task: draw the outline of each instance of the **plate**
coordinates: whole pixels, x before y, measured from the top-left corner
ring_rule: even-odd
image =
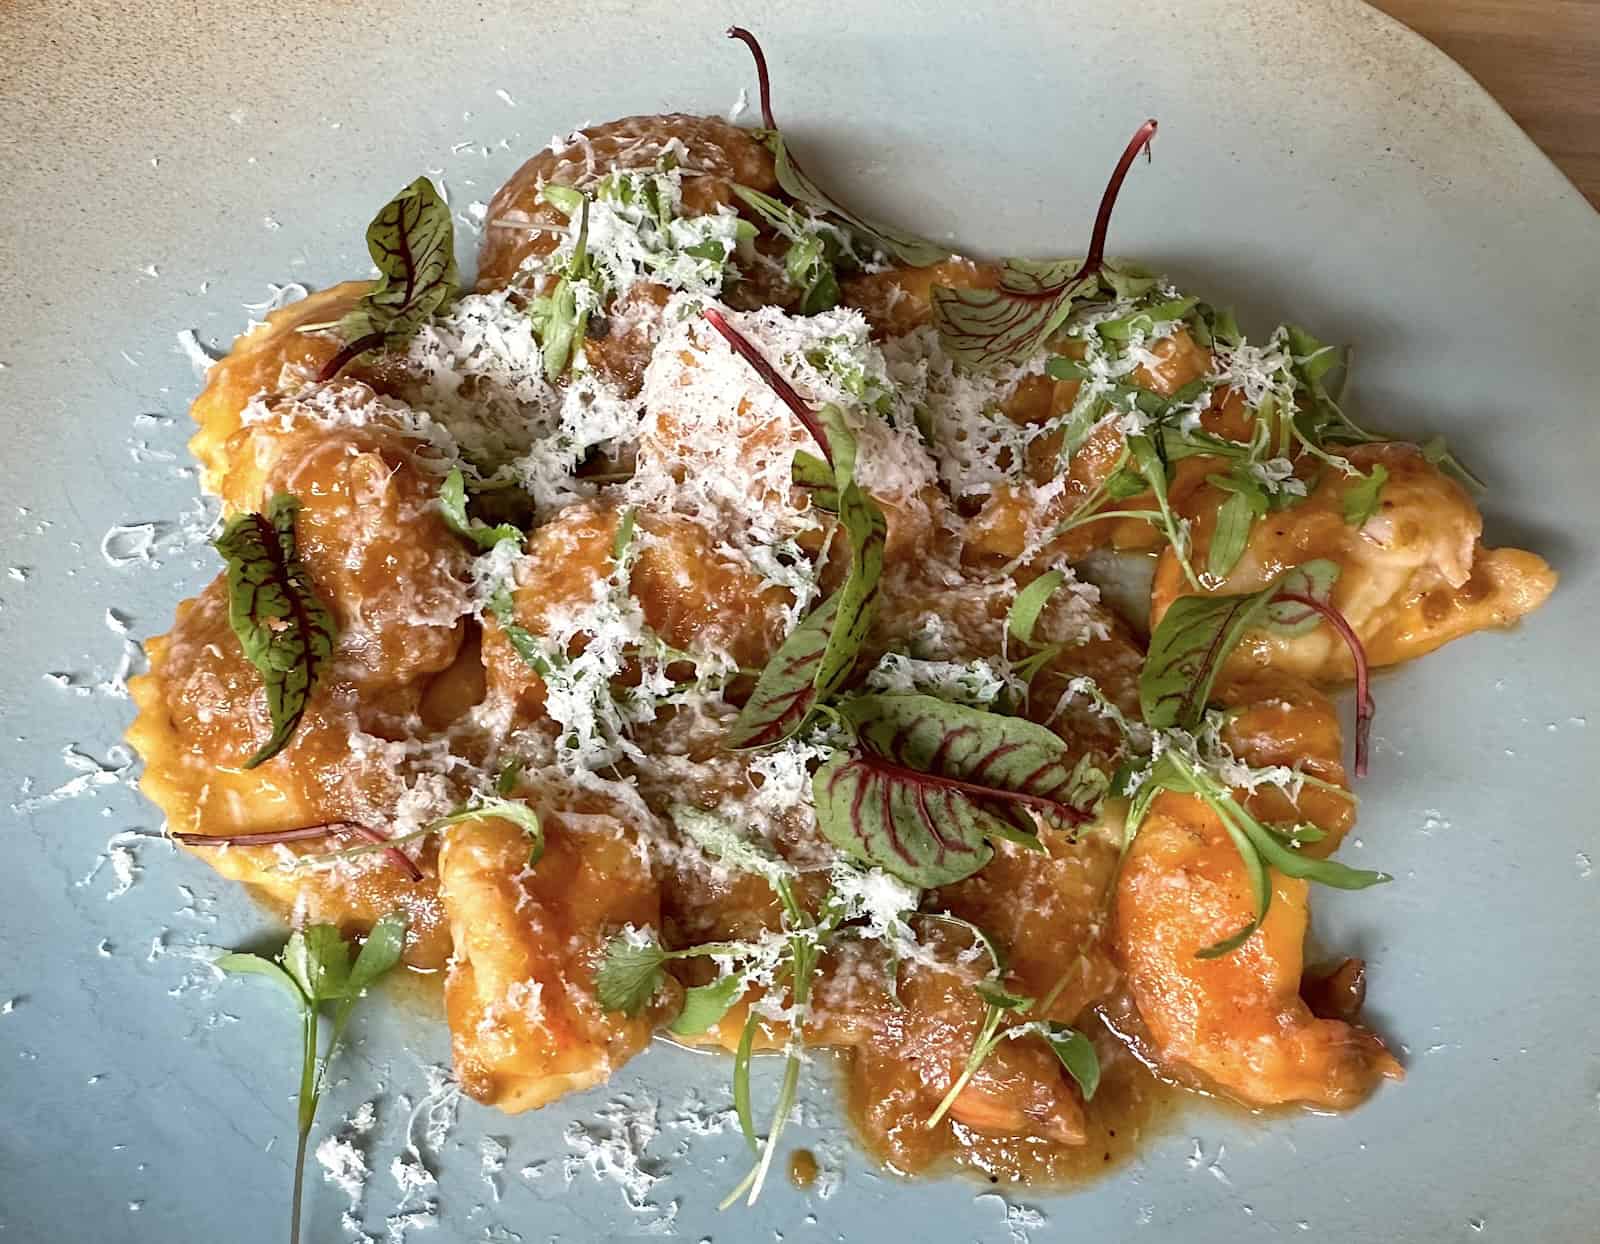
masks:
[[[1565,574],[1555,599],[1514,633],[1477,635],[1381,680],[1374,775],[1346,859],[1391,869],[1398,883],[1360,897],[1318,893],[1316,936],[1371,963],[1373,1023],[1399,1044],[1410,1073],[1351,1116],[1246,1118],[1197,1107],[1169,1122],[1120,1172],[1072,1195],[876,1173],[851,1147],[819,1062],[799,1135],[839,1174],[830,1197],[776,1183],[755,1212],[714,1209],[743,1166],[738,1134],[715,1131],[726,1066],[670,1048],[654,1048],[600,1091],[515,1119],[466,1104],[436,1153],[421,1109],[409,1132],[435,1171],[440,1240],[574,1241],[662,1234],[692,1240],[1083,1239],[1591,1240],[1600,1201],[1600,903],[1595,632],[1600,580],[1586,542],[1599,533],[1600,219],[1462,70],[1397,25],[1358,4],[1225,0],[1126,6],[1059,0],[962,7],[925,0],[736,8],[722,3],[480,5],[288,2],[269,6],[70,3],[13,7],[0,30],[0,59],[13,77],[0,116],[12,152],[0,197],[7,263],[0,309],[4,570],[0,591],[7,865],[0,873],[0,1094],[0,1219],[6,1239],[279,1241],[285,1233],[294,1082],[293,1020],[271,991],[213,980],[198,946],[268,944],[274,923],[237,891],[162,845],[117,744],[131,707],[114,693],[125,637],[165,630],[175,602],[213,576],[215,557],[175,517],[193,502],[185,408],[198,383],[182,339],[224,346],[275,282],[317,286],[366,271],[362,227],[387,194],[426,169],[465,217],[532,151],[575,122],[673,109],[725,112],[754,81],[746,55],[720,35],[732,19],[757,26],[775,66],[778,115],[827,184],[860,209],[996,253],[1069,251],[1085,235],[1109,159],[1146,115],[1161,119],[1154,163],[1129,180],[1111,242],[1238,311],[1254,332],[1289,316],[1358,347],[1356,413],[1404,436],[1440,431],[1486,478],[1490,537],[1540,550]],[[321,1125],[375,1099],[368,1191],[355,1216],[380,1240],[400,1199],[388,1171],[447,1041],[421,1001],[369,1007]],[[335,1241],[346,1197],[312,1170],[307,1239]]]

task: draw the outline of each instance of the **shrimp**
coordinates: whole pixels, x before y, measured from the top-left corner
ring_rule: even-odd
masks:
[[[615,1068],[645,1047],[655,1027],[678,1006],[680,994],[671,979],[636,1016],[604,1011],[594,995],[594,967],[607,939],[622,926],[649,927],[659,923],[659,891],[641,857],[635,832],[606,814],[555,814],[544,817],[545,850],[534,866],[529,867],[529,840],[512,822],[489,816],[448,828],[439,859],[441,894],[455,950],[445,980],[445,1001],[456,1073],[468,1095],[510,1113],[537,1108],[563,1095],[603,1083]]]
[[[1381,465],[1387,473],[1377,512],[1358,527],[1344,521],[1343,498],[1352,481],[1338,471],[1327,469],[1305,500],[1256,522],[1241,558],[1216,591],[1233,595],[1262,589],[1288,569],[1316,558],[1332,559],[1342,571],[1330,598],[1361,640],[1372,666],[1388,665],[1416,657],[1475,630],[1508,625],[1540,606],[1553,590],[1558,575],[1537,555],[1515,549],[1487,549],[1481,544],[1482,518],[1464,489],[1428,462],[1416,447],[1398,443],[1374,443],[1350,448],[1345,455],[1363,473]],[[1352,656],[1326,623],[1307,634],[1290,637],[1259,630],[1249,633],[1231,656],[1230,671],[1270,666],[1316,682],[1337,682],[1353,676]],[[1208,484],[1192,491],[1181,509],[1194,525],[1193,560],[1202,565],[1216,519],[1218,495]],[[1152,592],[1152,621],[1157,624],[1174,599],[1188,590],[1176,555],[1169,547],[1160,557]]]
[[[1347,1022],[1317,1018],[1300,996],[1310,883],[1273,873],[1271,906],[1261,927],[1239,948],[1215,959],[1196,955],[1250,923],[1256,909],[1245,868],[1220,819],[1197,797],[1164,792],[1154,799],[1124,862],[1115,898],[1115,940],[1133,997],[1163,1061],[1199,1071],[1223,1090],[1253,1105],[1295,1102],[1327,1108],[1347,1108],[1361,1102],[1383,1078],[1401,1078],[1401,1067],[1375,1034]],[[1321,766],[1329,781],[1342,784],[1337,721],[1327,699],[1309,687],[1279,675],[1274,684],[1236,684],[1223,690],[1224,700],[1257,695],[1223,736],[1245,761],[1265,768],[1291,753]],[[1303,806],[1301,818],[1317,821],[1331,834],[1318,848],[1331,850],[1351,817],[1335,803]],[[1273,815],[1261,802],[1264,794],[1249,797],[1258,815]],[[1262,745],[1274,734],[1281,742]]]

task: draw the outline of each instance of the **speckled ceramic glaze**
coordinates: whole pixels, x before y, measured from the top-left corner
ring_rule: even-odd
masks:
[[[0,412],[0,621],[4,863],[0,870],[0,1241],[281,1241],[287,1220],[295,1031],[282,997],[253,983],[215,984],[194,947],[272,943],[273,921],[196,861],[135,837],[131,889],[98,857],[113,834],[160,828],[119,767],[129,704],[107,691],[124,646],[107,623],[155,633],[216,568],[174,521],[195,495],[182,444],[196,378],[178,334],[225,345],[274,282],[325,283],[367,271],[361,230],[376,206],[423,169],[440,179],[463,215],[557,130],[630,112],[727,109],[753,78],[746,54],[720,37],[730,19],[757,27],[774,62],[778,112],[808,161],[849,203],[988,253],[1062,252],[1081,244],[1110,159],[1146,115],[1162,121],[1154,165],[1137,169],[1118,208],[1112,249],[1152,261],[1261,329],[1287,316],[1358,347],[1357,414],[1406,436],[1439,431],[1488,478],[1489,536],[1544,552],[1565,576],[1552,603],[1514,633],[1478,635],[1379,681],[1375,760],[1348,860],[1389,868],[1397,883],[1362,895],[1317,894],[1316,938],[1369,960],[1372,1022],[1403,1051],[1409,1075],[1350,1116],[1249,1118],[1196,1108],[1166,1124],[1131,1164],[1076,1194],[999,1190],[959,1179],[905,1183],[852,1152],[819,1061],[797,1137],[843,1174],[830,1198],[774,1182],[758,1211],[715,1212],[745,1161],[737,1134],[696,1137],[683,1121],[724,1100],[726,1063],[655,1048],[602,1089],[517,1119],[468,1105],[433,1164],[441,1225],[420,1240],[584,1241],[664,1232],[692,1241],[1075,1240],[1577,1241],[1597,1238],[1600,1156],[1600,837],[1600,687],[1594,659],[1600,525],[1600,219],[1461,70],[1417,38],[1357,3],[1216,2],[788,5],[305,3],[112,4],[25,0],[0,7]],[[399,1199],[387,1169],[447,1036],[422,1001],[371,1006],[321,1118],[324,1131],[371,1098],[380,1122],[365,1141],[375,1173],[356,1216],[380,1240]],[[567,1157],[574,1124],[606,1140],[626,1098],[660,1102],[645,1149],[644,1209]],[[338,1241],[345,1197],[311,1172],[308,1241]],[[112,567],[101,543],[116,523],[152,523],[152,562]],[[503,1172],[481,1174],[483,1137],[508,1147]]]

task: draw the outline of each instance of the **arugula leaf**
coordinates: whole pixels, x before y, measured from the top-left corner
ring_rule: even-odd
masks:
[[[449,209],[427,177],[419,177],[386,204],[367,227],[366,238],[369,254],[381,273],[377,284],[338,324],[347,343],[321,371],[319,381],[331,380],[354,358],[371,349],[404,341],[459,294],[459,276],[454,253],[453,223]]]
[[[624,934],[618,934],[608,941],[602,961],[595,975],[595,996],[604,1010],[620,1012],[630,1017],[636,1016],[649,1002],[664,979],[664,967],[668,955],[654,939],[641,943]]]
[[[1092,1043],[1083,1033],[1059,1021],[1039,1020],[1011,1028],[1003,1035],[1010,1040],[1035,1034],[1041,1037],[1055,1054],[1063,1067],[1078,1085],[1085,1102],[1092,1101],[1099,1084],[1101,1071],[1097,1053]]]
[[[276,981],[291,994],[301,1021],[302,1037],[300,1085],[297,1100],[298,1139],[294,1168],[289,1237],[290,1244],[298,1244],[302,1211],[305,1157],[311,1130],[329,1067],[358,996],[399,962],[407,929],[407,917],[398,909],[376,922],[352,968],[347,945],[335,925],[315,924],[292,934],[275,962],[253,954],[235,952],[220,957],[215,965],[225,972],[262,975]],[[326,1001],[339,1002],[326,1054],[318,1061],[320,1004]]]
[[[738,871],[763,877],[775,888],[795,875],[795,870],[771,850],[765,842],[745,836],[736,824],[721,815],[693,806],[679,804],[669,807],[669,814],[676,828],[704,851],[728,867]]]
[[[1007,629],[1011,636],[1023,644],[1032,645],[1034,632],[1039,618],[1050,599],[1066,580],[1065,572],[1054,569],[1038,577],[1018,592],[1008,612],[1007,619]]]
[[[1346,488],[1342,496],[1342,512],[1346,524],[1359,528],[1377,513],[1380,506],[1381,492],[1389,477],[1387,469],[1381,464],[1374,464],[1369,473],[1361,477],[1353,484]]]
[[[471,541],[485,552],[504,540],[514,540],[520,547],[524,534],[514,525],[507,523],[491,526],[467,515],[465,481],[460,468],[452,468],[441,485],[438,499],[442,516],[446,524],[455,534]]]
[[[669,1030],[679,1036],[694,1036],[702,1033],[721,1021],[745,991],[745,981],[741,975],[734,973],[720,977],[710,984],[686,988],[682,1010],[669,1026]]]
[[[509,821],[521,829],[531,843],[526,867],[531,868],[536,866],[544,851],[544,833],[537,813],[525,803],[501,798],[479,800],[468,807],[433,821],[417,832],[417,836],[426,836],[453,825],[485,819],[500,819]],[[390,838],[389,844],[405,840]]]
[[[548,293],[530,300],[528,312],[540,345],[546,379],[553,383],[566,370],[586,333],[589,310],[587,303],[580,307],[576,284],[591,278],[592,266],[587,250],[589,199],[578,191],[579,196],[579,225],[573,252],[561,274]],[[542,191],[546,196],[553,187],[548,186]]]
[[[1106,237],[1117,195],[1136,156],[1150,144],[1158,125],[1152,119],[1140,127],[1124,151],[1103,194],[1086,256],[1079,265],[1070,260],[1036,261],[1008,259],[1002,263],[998,285],[992,289],[958,289],[937,285],[932,291],[933,320],[946,351],[954,360],[974,369],[990,369],[1004,365],[1019,365],[1032,358],[1070,314],[1074,300],[1096,294],[1101,285]]]
[[[781,236],[791,242],[784,261],[785,276],[791,286],[802,291],[797,313],[802,315],[814,315],[838,305],[840,294],[836,266],[844,254],[839,239],[833,228],[807,218],[779,200],[749,187],[735,184],[732,188],[735,195],[755,211]]]
[[[789,152],[772,113],[770,79],[764,53],[754,35],[745,28],[729,27],[727,35],[746,44],[754,59],[758,76],[760,101],[765,132],[760,135],[773,155],[776,177],[781,187],[792,199],[817,213],[835,217],[853,232],[879,249],[914,267],[927,267],[949,256],[949,251],[914,235],[873,223],[844,209],[823,192],[802,170]]]
[[[1272,894],[1268,865],[1289,876],[1345,890],[1363,889],[1393,880],[1387,873],[1354,869],[1333,860],[1311,857],[1283,845],[1282,836],[1261,823],[1232,794],[1230,789],[1181,750],[1171,747],[1159,757],[1146,780],[1147,789],[1157,791],[1163,789],[1199,797],[1217,817],[1245,863],[1256,914],[1246,926],[1224,940],[1197,951],[1198,958],[1217,958],[1232,952],[1247,941],[1260,926],[1269,911]]]
[[[836,753],[812,778],[820,832],[844,854],[924,889],[948,884],[979,871],[993,855],[985,838],[1002,837],[1037,848],[1036,827],[1023,808],[1068,825],[1083,821],[1087,814],[1071,803],[1079,776],[1068,760],[1065,743],[1050,730],[1026,720],[982,711],[926,695],[884,694],[856,696],[840,707],[841,716],[855,728],[862,748],[856,753]]]
[[[1133,465],[1144,479],[1156,501],[1162,525],[1167,534],[1169,542],[1189,583],[1197,589],[1201,586],[1189,560],[1187,527],[1172,511],[1168,495],[1167,463],[1150,438],[1141,434],[1126,436],[1126,443]]]
[[[247,658],[263,678],[272,728],[268,741],[241,766],[250,770],[275,756],[288,744],[303,715],[314,684],[331,657],[338,630],[331,613],[317,596],[297,552],[294,521],[300,504],[291,494],[279,493],[270,500],[264,513],[243,514],[229,521],[214,545],[226,562],[230,625]]]
[[[1269,508],[1269,498],[1259,482],[1245,470],[1237,469],[1228,475],[1210,474],[1206,477],[1208,483],[1229,494],[1219,508],[1207,555],[1206,575],[1219,583],[1227,578],[1237,564],[1246,547],[1253,522],[1267,515]]]

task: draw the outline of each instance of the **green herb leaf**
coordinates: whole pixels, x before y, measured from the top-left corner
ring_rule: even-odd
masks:
[[[676,828],[709,855],[733,870],[766,878],[775,887],[795,875],[795,870],[778,856],[764,841],[746,836],[734,822],[716,813],[692,806],[679,804],[669,807],[669,814]]]
[[[1009,1029],[1006,1035],[1013,1039],[1030,1035],[1040,1036],[1055,1054],[1063,1067],[1078,1085],[1086,1102],[1092,1100],[1099,1085],[1101,1071],[1095,1046],[1084,1034],[1061,1022],[1040,1020]]]
[[[540,344],[546,379],[553,383],[566,371],[586,333],[588,309],[580,307],[575,283],[588,279],[591,269],[587,248],[589,199],[579,194],[579,226],[574,249],[564,271],[546,295],[532,299],[529,305],[529,315]]]
[[[524,802],[498,798],[480,800],[469,807],[431,822],[418,832],[418,836],[424,836],[454,825],[485,819],[501,819],[509,821],[522,830],[529,840],[530,846],[527,868],[535,867],[544,852],[544,833],[537,813]],[[404,839],[390,839],[387,846]]]
[[[346,1000],[353,1000],[399,963],[402,957],[409,920],[402,911],[393,911],[376,922],[367,936],[352,966],[346,986]]]
[[[1213,685],[1224,663],[1247,630],[1264,624],[1276,633],[1295,636],[1314,628],[1320,619],[1316,611],[1300,602],[1274,600],[1279,593],[1305,594],[1324,600],[1340,569],[1336,563],[1318,558],[1286,573],[1260,592],[1238,595],[1184,595],[1174,600],[1152,635],[1139,682],[1141,710],[1146,724],[1157,729],[1172,728],[1192,729],[1200,722]]]
[[[488,551],[504,540],[511,540],[521,545],[524,534],[512,524],[500,524],[492,527],[468,516],[465,483],[463,475],[459,468],[452,468],[438,490],[440,510],[446,524],[455,534],[471,541],[480,549]]]
[[[1361,527],[1379,511],[1382,490],[1389,477],[1387,469],[1381,464],[1374,464],[1368,473],[1346,488],[1342,496],[1342,508],[1344,520],[1350,526]]]
[[[224,971],[260,974],[275,980],[291,994],[300,1015],[302,1032],[301,1073],[297,1104],[298,1134],[290,1218],[290,1244],[299,1240],[306,1150],[327,1072],[359,992],[396,964],[406,931],[406,917],[398,910],[377,921],[353,969],[350,965],[349,949],[334,925],[318,924],[292,934],[280,955],[283,967],[257,955],[234,952],[220,957],[215,965]],[[319,1063],[319,1002],[335,999],[341,1003],[326,1053]]]
[[[754,691],[725,736],[724,745],[730,749],[743,750],[772,746],[790,737],[800,729],[819,699],[818,676],[838,612],[841,594],[836,591],[808,614],[779,648],[759,676]]]
[[[213,965],[222,971],[240,974],[259,974],[274,980],[287,991],[298,1007],[303,1011],[310,1005],[306,995],[294,978],[277,962],[255,954],[243,952],[233,952],[220,956]]]
[[[691,987],[685,991],[684,1004],[679,1014],[669,1026],[669,1030],[679,1036],[694,1036],[702,1033],[721,1021],[743,994],[745,986],[744,979],[736,973],[724,976],[707,985]]]
[[[1220,507],[1208,551],[1207,574],[1216,581],[1224,580],[1237,564],[1247,545],[1250,531],[1255,519],[1265,517],[1269,510],[1269,498],[1259,482],[1241,467],[1228,475],[1211,474],[1206,477],[1208,482],[1229,494]]]
[[[654,939],[640,943],[623,934],[618,934],[607,943],[602,961],[595,975],[595,994],[603,1010],[620,1012],[630,1017],[637,1015],[649,1002],[663,981],[667,954]]]
[[[1002,716],[924,695],[860,695],[841,705],[841,715],[857,730],[861,751],[834,755],[812,778],[818,821],[824,836],[850,858],[880,867],[910,884],[926,889],[960,880],[984,866],[993,854],[985,838],[1001,837],[1035,843],[1036,826],[1023,809],[1069,825],[1085,819],[1084,812],[1069,802],[1076,778],[1063,741],[1050,730],[1021,718]]]
[[[453,224],[449,209],[427,177],[419,177],[386,204],[368,226],[366,237],[369,254],[381,273],[377,285],[340,321],[339,328],[348,343],[318,377],[324,381],[333,377],[356,356],[380,345],[393,345],[408,338],[429,318],[454,299],[459,291],[459,278],[454,252]]]
[[[1054,570],[1041,575],[1018,592],[1008,612],[1007,627],[1011,636],[1023,644],[1032,646],[1034,633],[1038,620],[1049,600],[1066,580],[1065,572]]]
[[[317,677],[330,659],[338,631],[330,611],[321,603],[297,554],[294,524],[300,503],[290,494],[278,494],[269,501],[265,514],[254,513],[237,516],[226,525],[215,546],[226,562],[230,624],[245,654],[264,680],[272,730],[267,742],[241,766],[251,769],[276,756],[289,742],[302,717]]]
[[[317,924],[291,934],[283,952],[283,965],[313,1004],[343,997],[350,972],[349,948],[337,927],[329,924]]]

